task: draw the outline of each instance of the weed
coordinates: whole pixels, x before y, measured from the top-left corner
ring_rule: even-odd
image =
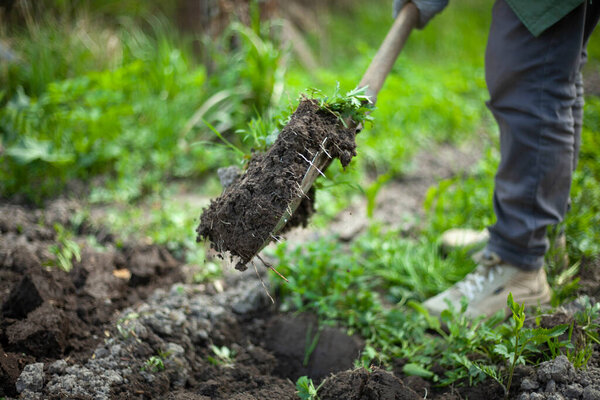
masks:
[[[519,305],[514,300],[511,292],[507,299],[507,304],[512,313],[512,327],[510,330],[510,337],[509,341],[495,346],[494,352],[504,357],[508,362],[508,376],[506,386],[503,386],[505,390],[505,398],[508,399],[515,368],[517,364],[524,364],[525,360],[524,356],[526,352],[539,352],[538,345],[546,343],[551,339],[560,336],[568,329],[568,325],[558,325],[550,329],[538,328],[524,328],[525,317],[524,304]]]
[[[319,390],[323,383],[322,383],[316,389],[312,380],[306,376],[301,376],[296,382],[296,387],[297,391],[296,393],[301,400],[319,400],[318,394],[318,390]]]
[[[219,347],[215,345],[210,346],[212,352],[214,353],[215,357],[211,356],[206,357],[211,364],[225,368],[233,368],[234,362],[235,352],[227,347],[223,346]]]
[[[584,368],[593,355],[594,346],[600,344],[600,303],[592,303],[587,295],[576,300],[581,308],[574,315],[574,319],[569,328],[568,342],[571,345],[567,347],[565,354],[571,363],[577,368]],[[573,334],[575,326],[583,333],[583,337],[579,337],[573,338]],[[570,343],[575,342],[574,346]]]
[[[160,356],[151,356],[144,364],[142,368],[140,369],[143,371],[147,371],[156,372],[163,371],[165,368],[164,362],[162,357]]]
[[[365,190],[365,196],[367,200],[367,209],[366,213],[368,218],[373,218],[374,212],[376,205],[376,199],[377,195],[381,189],[393,176],[389,173],[384,173],[386,174],[379,175],[375,181],[368,186]]]
[[[583,309],[576,312],[574,318],[578,325],[584,332],[588,340],[597,344],[600,344],[600,302],[592,303],[587,295],[578,299],[578,303],[582,306]]]
[[[344,95],[341,94],[340,83],[337,82],[335,90],[331,96],[327,96],[321,91],[315,88],[307,89],[312,98],[317,98],[320,108],[329,112],[336,116],[343,125],[347,127],[347,122],[348,118],[352,119],[355,123],[360,124],[373,121],[373,117],[368,113],[375,108],[366,92],[368,87],[356,88],[348,92]]]
[[[321,327],[317,326],[315,330],[314,336],[311,337],[312,331],[312,324],[310,324],[307,330],[306,334],[305,351],[305,355],[303,361],[303,366],[307,366],[309,362],[310,358],[318,343],[320,336],[321,331]]]
[[[56,244],[50,245],[48,249],[55,257],[55,260],[46,262],[45,265],[59,268],[68,273],[73,267],[73,257],[77,262],[81,262],[81,257],[80,248],[78,244],[72,240],[72,233],[60,224],[55,224],[54,227],[56,234]]]

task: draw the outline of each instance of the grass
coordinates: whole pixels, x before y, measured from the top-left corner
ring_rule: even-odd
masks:
[[[187,40],[180,38],[164,18],[151,18],[148,29],[143,29],[127,19],[111,29],[96,26],[84,14],[73,21],[50,16],[28,22],[24,30],[16,28],[8,33],[7,39],[19,45],[22,61],[2,70],[0,80],[5,88],[0,94],[0,138],[4,151],[0,156],[0,189],[5,196],[18,196],[37,203],[64,190],[67,184],[75,180],[88,182],[95,178],[91,195],[92,201],[133,201],[160,191],[165,180],[198,178],[224,164],[240,162],[239,156],[224,150],[214,132],[248,152],[252,144],[234,132],[246,127],[251,115],[261,115],[274,104],[279,104],[278,90],[285,69],[284,54],[275,41],[263,39],[270,34],[269,26],[259,26],[258,32],[235,23],[219,42],[207,50],[220,74],[208,76],[205,67],[196,63]],[[222,50],[233,34],[246,38],[236,49]],[[106,48],[111,42],[115,49]]]

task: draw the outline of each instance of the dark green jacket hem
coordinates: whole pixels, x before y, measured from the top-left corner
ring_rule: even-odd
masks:
[[[511,8],[527,28],[534,36],[538,36],[565,16],[579,5],[586,0],[506,0]]]

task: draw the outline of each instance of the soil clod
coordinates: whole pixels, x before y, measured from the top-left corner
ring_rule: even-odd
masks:
[[[352,400],[418,400],[423,398],[409,388],[399,379],[391,373],[380,369],[375,369],[371,372],[363,369],[358,369],[341,372],[326,379],[319,391],[319,398],[322,400],[337,400],[341,399]]]
[[[272,234],[274,229],[294,198],[302,198],[300,205],[284,229],[307,224],[308,219],[314,211],[314,191],[305,194],[301,190],[301,184],[304,177],[317,153],[323,150],[332,158],[338,158],[345,167],[356,154],[355,130],[344,127],[337,117],[328,111],[320,109],[316,101],[305,99],[300,104],[288,123],[281,132],[272,147],[264,154],[255,156],[250,162],[244,175],[233,180],[220,197],[212,201],[208,208],[204,210],[197,231],[199,240],[206,239],[210,240],[212,247],[221,253],[228,252],[233,256],[239,257],[240,261],[235,268],[245,270],[245,266],[265,244],[275,239]]]

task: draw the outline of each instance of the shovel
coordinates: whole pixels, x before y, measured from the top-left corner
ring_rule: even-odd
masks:
[[[281,169],[281,175],[291,174],[283,156],[270,154],[277,143],[267,152],[266,156],[250,165],[246,174],[225,190],[221,196],[212,202],[208,209],[204,210],[198,230],[198,241],[205,237],[210,240],[213,248],[220,252],[228,252],[239,259],[235,269],[245,270],[247,265],[270,241],[277,240],[277,235],[282,232],[302,202],[306,198],[318,176],[322,175],[333,159],[331,147],[325,146],[326,136],[324,142],[312,147],[316,150],[308,152],[310,158],[298,153],[309,165],[299,184],[299,179],[295,180],[294,195],[282,205],[279,197],[274,194],[266,205],[255,200],[255,193],[249,180],[259,178],[267,163],[280,163],[275,166]],[[367,87],[366,92],[373,104],[387,76],[391,70],[410,33],[417,23],[419,10],[409,1],[398,15],[359,84],[360,88]],[[265,234],[259,235],[247,228],[251,223],[269,226]],[[352,120],[346,122],[346,130],[351,132],[352,138],[361,128]],[[291,134],[296,135],[293,129],[294,116],[278,137],[278,142],[287,128],[288,141]],[[269,208],[263,212],[265,216],[252,210],[246,213],[247,208]],[[314,132],[300,133],[308,140],[313,140]],[[269,216],[268,211],[279,209],[283,211],[274,217]],[[294,114],[299,113],[304,104],[302,102]],[[290,141],[278,147],[290,146]],[[276,177],[274,185],[282,180]],[[343,157],[337,157],[344,163]],[[254,178],[248,177],[253,172]]]

